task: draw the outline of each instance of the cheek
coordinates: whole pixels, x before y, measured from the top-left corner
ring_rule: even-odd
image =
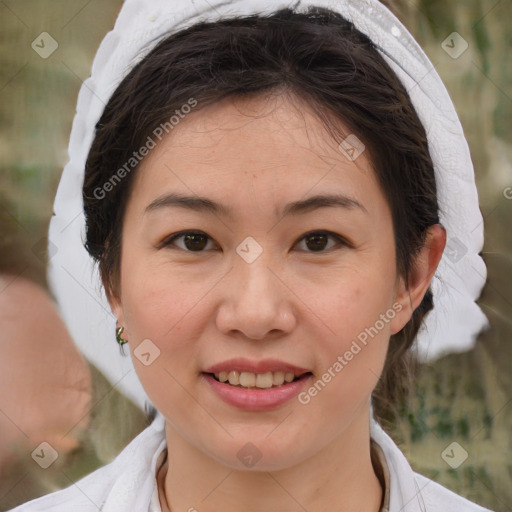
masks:
[[[122,280],[122,300],[124,317],[127,324],[137,337],[153,337],[160,339],[175,337],[182,329],[183,322],[199,303],[207,288],[207,282],[184,278],[187,273],[175,268],[168,269],[152,264],[151,260],[145,259],[147,263],[142,265],[137,263],[137,257],[126,257]]]
[[[146,266],[145,270],[138,275],[134,272],[123,281],[123,310],[129,333],[129,343],[132,361],[139,379],[155,407],[166,414],[166,418],[186,417],[188,411],[194,409],[194,400],[182,389],[190,389],[194,378],[195,364],[198,359],[198,346],[192,342],[199,337],[202,327],[199,322],[191,322],[197,304],[203,295],[190,284],[180,283],[177,278],[154,273]],[[169,417],[169,403],[174,409]]]
[[[378,268],[372,269],[371,267],[361,268],[344,269],[342,274],[328,276],[321,287],[311,283],[307,295],[311,299],[307,301],[311,308],[312,312],[324,321],[327,332],[345,341],[349,338],[354,338],[364,329],[373,325],[379,319],[381,314],[388,314],[387,321],[392,314],[393,290],[394,282],[390,273],[382,271]],[[383,330],[380,322],[378,330]],[[388,322],[384,323],[388,326]]]
[[[390,336],[391,322],[396,313],[392,306],[393,298],[392,282],[390,278],[368,268],[363,272],[352,272],[349,276],[331,284],[320,294],[317,289],[311,287],[313,311],[317,313],[316,324],[323,334],[316,336],[321,375],[328,372],[324,379],[329,379],[333,373],[337,376],[331,380],[338,382],[339,386],[333,385],[333,401],[339,392],[347,396],[356,397],[371,391],[376,384],[382,370],[386,355]]]

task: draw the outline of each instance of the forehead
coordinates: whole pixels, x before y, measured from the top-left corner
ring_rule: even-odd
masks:
[[[322,193],[335,190],[349,194],[362,202],[366,199],[373,201],[380,192],[370,161],[364,151],[353,160],[331,136],[313,110],[306,104],[296,98],[282,95],[267,95],[248,98],[229,97],[185,115],[145,158],[138,169],[135,186],[138,195],[154,195],[174,186],[185,192],[203,195],[229,197],[234,203],[237,197],[242,198],[244,191],[263,202],[272,201],[276,203],[302,197],[309,192]],[[350,135],[350,130],[342,125],[341,141]]]
[[[226,156],[233,153],[240,157],[249,156],[254,148],[268,150],[263,153],[259,152],[256,161],[263,161],[268,157],[275,161],[281,154],[284,158],[289,149],[312,152],[311,157],[326,158],[340,160],[339,142],[334,141],[315,112],[314,107],[291,93],[270,93],[247,97],[230,96],[193,112],[183,117],[166,138],[169,145],[178,148],[202,148],[209,151],[201,151],[198,155],[218,157],[213,147],[222,145],[226,150],[230,140],[244,143],[244,154],[239,153],[240,147],[234,147]],[[351,131],[338,120],[337,127],[347,135]],[[280,150],[271,154],[270,150]]]

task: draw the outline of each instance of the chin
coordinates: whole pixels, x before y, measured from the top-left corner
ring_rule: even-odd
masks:
[[[285,470],[301,462],[307,456],[296,449],[306,442],[302,439],[300,443],[294,441],[289,436],[282,440],[277,434],[273,440],[268,437],[271,431],[267,428],[260,436],[256,435],[250,435],[250,431],[244,435],[242,439],[235,440],[231,439],[228,444],[229,449],[221,453],[214,453],[212,454],[217,461],[234,470],[243,471],[263,472]]]

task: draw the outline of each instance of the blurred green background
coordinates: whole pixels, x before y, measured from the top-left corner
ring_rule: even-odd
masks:
[[[478,302],[490,320],[492,328],[479,336],[475,349],[470,352],[450,355],[431,364],[422,366],[417,388],[409,405],[402,408],[399,419],[386,427],[405,453],[415,469],[474,501],[497,511],[512,511],[512,208],[512,194],[505,193],[512,184],[512,61],[512,0],[395,0],[393,4],[395,11],[424,48],[443,80],[455,103],[472,152],[481,209],[485,222],[485,241],[483,256],[488,268],[488,281]],[[45,236],[61,171],[67,160],[67,145],[79,87],[89,74],[95,52],[104,35],[111,29],[122,2],[118,0],[8,0],[0,2],[0,182],[2,215],[8,216],[16,227],[10,235],[22,240],[25,251],[12,256],[22,268],[29,268],[35,279],[44,284],[44,265],[32,249]],[[96,410],[95,427],[79,451],[68,462],[67,475],[77,479],[109,460],[146,425],[141,413],[118,394],[94,371],[96,396],[108,396]],[[0,508],[4,510],[20,502],[70,484],[59,468],[34,474],[31,485],[16,486],[14,481],[0,484]],[[460,467],[453,469],[441,458],[442,451],[455,440],[470,454]],[[48,32],[58,42],[58,49],[44,60],[30,46],[42,32]],[[442,42],[455,30],[470,46],[459,58],[453,59],[443,49]]]

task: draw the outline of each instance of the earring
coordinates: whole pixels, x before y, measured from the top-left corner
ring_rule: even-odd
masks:
[[[116,340],[118,344],[122,346],[128,342],[128,340],[123,339],[122,340],[121,335],[124,330],[124,327],[119,327],[116,331]]]

